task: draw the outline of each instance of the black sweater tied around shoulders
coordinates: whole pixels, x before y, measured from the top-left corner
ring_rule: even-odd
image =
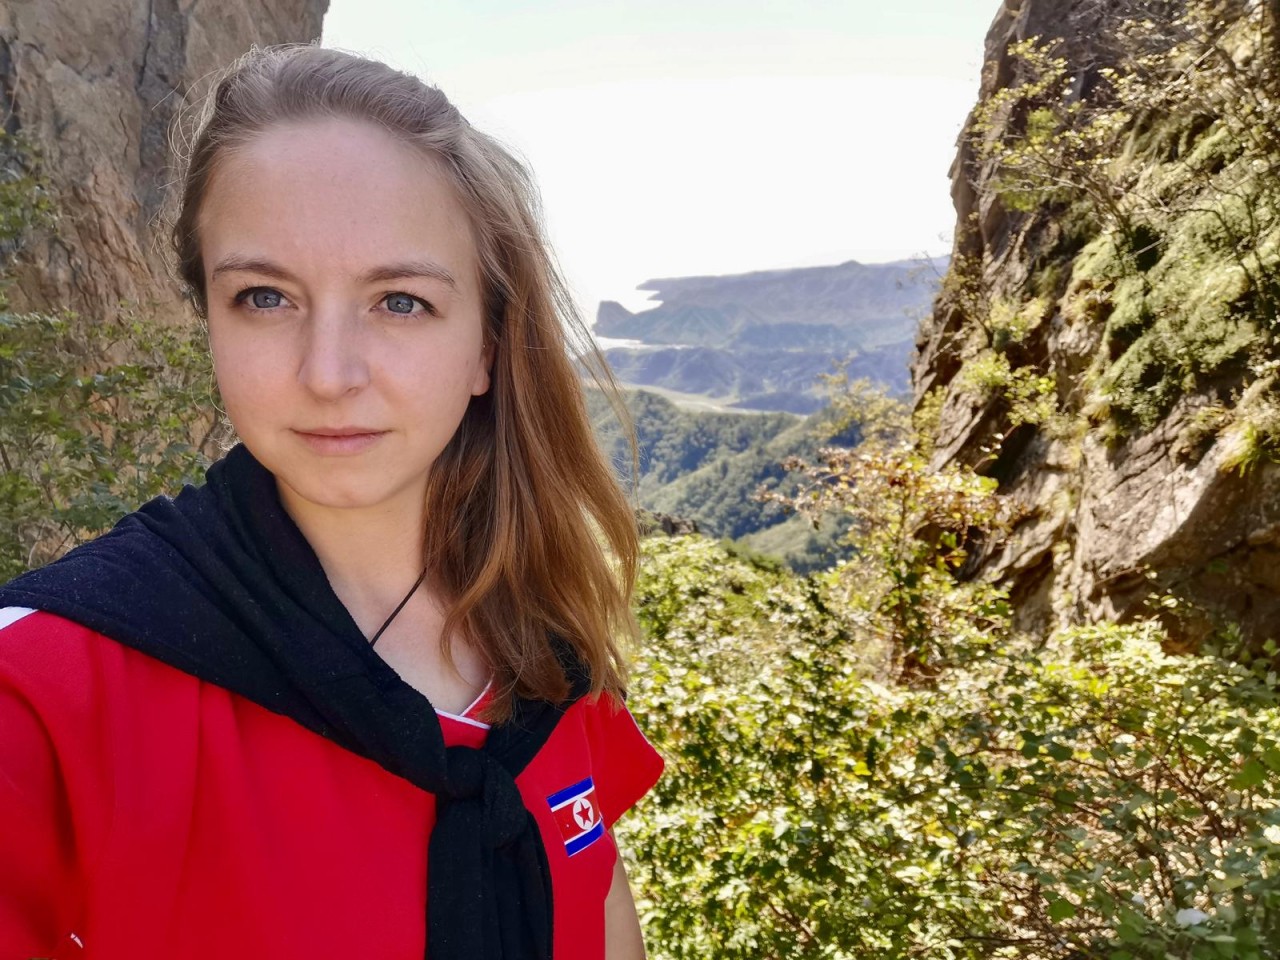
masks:
[[[0,588],[0,606],[26,606],[58,614],[289,718],[435,795],[438,815],[428,849],[427,952],[432,960],[551,960],[553,909],[550,871],[539,830],[514,781],[546,741],[568,706],[589,691],[589,677],[565,644],[555,647],[573,687],[564,704],[517,699],[511,719],[491,729],[484,748],[446,747],[437,715],[426,698],[404,681],[374,652],[331,587],[317,557],[280,502],[274,477],[240,444],[209,469],[203,487],[186,487],[176,498],[158,497],[121,520],[109,533]]]

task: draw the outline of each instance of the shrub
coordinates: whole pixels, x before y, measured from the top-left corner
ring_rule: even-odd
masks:
[[[1275,957],[1280,950],[1280,704],[1273,677],[1213,656],[1167,657],[1156,624],[1080,628],[1041,641],[960,627],[947,639],[953,665],[937,683],[907,688],[878,679],[882,652],[862,634],[860,613],[827,603],[821,580],[795,578],[726,555],[708,540],[648,540],[638,608],[649,639],[631,693],[631,705],[669,765],[652,797],[620,826],[654,958],[796,958],[966,960],[993,958],[1145,960]]]
[[[117,318],[88,324],[71,314],[17,314],[0,311],[0,531],[0,582],[54,558],[70,546],[101,533],[147,499],[200,479],[208,462],[201,454],[220,428],[212,406],[212,374],[206,350],[190,330],[139,321],[135,315],[123,310]],[[191,435],[204,422],[203,440]]]
[[[199,479],[207,462],[201,450],[213,447],[223,426],[214,411],[212,367],[196,326],[171,326],[141,319],[137,310],[122,304],[107,317],[81,317],[69,311],[22,313],[11,311],[5,292],[10,267],[32,235],[57,227],[57,207],[39,175],[37,161],[22,142],[0,134],[0,380],[0,582],[50,560],[71,545],[105,531],[123,515],[159,492],[174,492],[183,481]]]

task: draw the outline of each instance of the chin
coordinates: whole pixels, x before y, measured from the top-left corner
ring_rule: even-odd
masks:
[[[347,469],[327,469],[321,467],[288,472],[280,479],[290,487],[294,494],[317,506],[346,509],[357,508],[368,508],[408,502],[409,485],[394,482],[399,478],[388,477],[385,471],[366,466],[363,470]],[[418,499],[425,495],[424,488]]]
[[[414,484],[412,478],[391,476],[384,466],[360,457],[340,460],[303,457],[272,458],[269,454],[258,459],[276,478],[282,489],[282,499],[288,495],[315,508],[348,510],[355,509],[388,508],[395,504],[400,504],[411,510],[420,509],[425,493],[425,480]]]
[[[380,496],[378,492],[354,488],[328,486],[322,489],[309,489],[307,484],[290,485],[294,494],[313,506],[335,509],[358,509],[378,506],[386,501],[387,496]]]
[[[405,491],[378,486],[363,487],[338,485],[329,485],[319,488],[313,483],[299,485],[292,488],[295,497],[304,500],[310,507],[323,510],[346,511],[376,510],[380,512],[397,511],[403,514],[417,514],[422,510],[423,496],[419,495],[411,504]]]

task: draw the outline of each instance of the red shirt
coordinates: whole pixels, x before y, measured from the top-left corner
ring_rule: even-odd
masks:
[[[226,958],[423,960],[428,838],[434,823],[433,795],[282,716],[54,614],[0,609],[0,959],[100,960],[222,960]],[[555,960],[601,960],[604,955],[604,903],[617,853],[606,829],[656,783],[663,764],[622,703],[603,697],[575,702],[516,782],[541,831],[553,879]],[[450,745],[480,746],[489,728],[471,717],[440,714],[445,740]]]

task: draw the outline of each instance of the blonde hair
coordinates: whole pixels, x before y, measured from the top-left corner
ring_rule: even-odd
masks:
[[[494,721],[508,717],[513,695],[561,702],[570,686],[550,640],[554,633],[569,643],[591,675],[593,692],[621,692],[626,670],[619,640],[636,636],[631,601],[637,562],[637,530],[633,511],[594,439],[568,334],[585,350],[585,363],[628,426],[617,388],[557,269],[544,235],[536,186],[524,166],[498,142],[473,128],[438,88],[380,62],[309,43],[254,48],[228,68],[205,103],[180,180],[181,194],[171,234],[179,275],[200,318],[207,317],[207,294],[197,228],[201,205],[220,158],[282,122],[344,117],[374,124],[440,162],[472,220],[482,276],[486,341],[494,345],[491,390],[473,399],[457,432],[431,469],[428,484],[424,560],[450,603],[444,636],[460,631],[476,640],[495,678]]]

